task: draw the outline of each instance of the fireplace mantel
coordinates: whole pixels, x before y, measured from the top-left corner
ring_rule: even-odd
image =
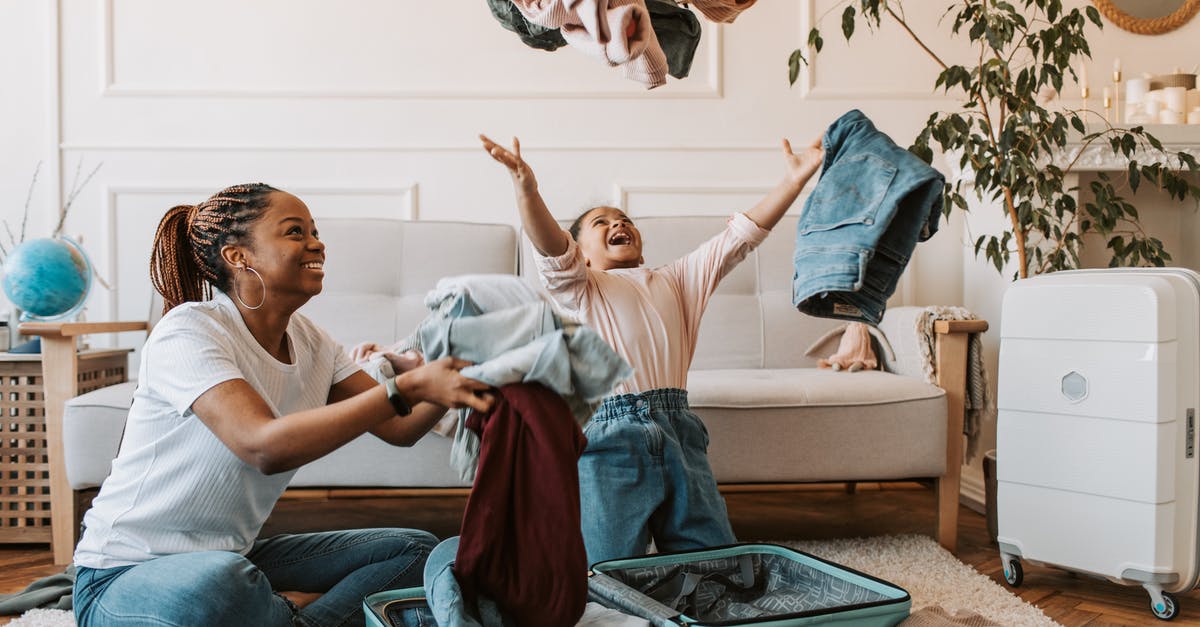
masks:
[[[1109,143],[1102,139],[1096,141],[1085,147],[1079,142],[1070,143],[1061,157],[1054,160],[1062,168],[1074,161],[1073,172],[1124,171],[1128,166],[1128,160],[1120,153],[1114,153]],[[1161,142],[1168,153],[1185,152],[1200,160],[1200,125],[1144,125],[1145,130]],[[1140,150],[1134,153],[1134,157],[1140,163],[1163,162],[1161,155],[1152,155]]]

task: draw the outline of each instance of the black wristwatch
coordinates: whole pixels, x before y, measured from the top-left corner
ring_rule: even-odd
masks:
[[[395,377],[387,377],[384,384],[389,400],[398,416],[407,416],[412,410],[410,405],[401,394],[395,380]]]

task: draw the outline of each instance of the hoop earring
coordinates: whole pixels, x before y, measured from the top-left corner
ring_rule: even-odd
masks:
[[[238,274],[234,276],[233,285],[235,297],[240,304],[247,309],[252,310],[256,310],[262,307],[265,302],[267,292],[265,282],[260,274],[250,266],[240,265]],[[237,278],[242,275],[243,271],[248,271],[255,275],[260,282],[262,289],[262,298],[257,306],[250,306],[241,298]]]

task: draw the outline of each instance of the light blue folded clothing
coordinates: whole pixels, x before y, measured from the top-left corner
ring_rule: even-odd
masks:
[[[563,397],[581,427],[588,421],[602,399],[621,381],[634,374],[631,366],[593,329],[562,318],[551,301],[526,282],[512,275],[466,275],[442,279],[426,297],[425,304],[432,311],[405,344],[421,351],[428,362],[451,355],[474,363],[461,371],[463,375],[496,387],[519,382],[542,384]],[[464,426],[469,410],[460,410],[449,462],[463,480],[473,482],[479,454],[479,437]],[[377,356],[364,369],[378,380],[395,375],[387,359]]]

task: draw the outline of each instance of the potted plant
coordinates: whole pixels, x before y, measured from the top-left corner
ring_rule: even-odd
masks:
[[[997,203],[1006,214],[1006,227],[1001,234],[978,236],[973,247],[1001,273],[1009,262],[1015,262],[1014,278],[1078,267],[1084,237],[1099,236],[1107,245],[1110,266],[1164,265],[1172,259],[1161,241],[1142,230],[1137,209],[1125,196],[1145,184],[1160,188],[1177,200],[1200,201],[1200,187],[1195,183],[1200,167],[1192,154],[1166,151],[1161,142],[1142,127],[1114,128],[1092,110],[1048,109],[1050,92],[1061,93],[1065,75],[1076,77],[1074,66],[1092,55],[1084,31],[1091,25],[1102,28],[1099,12],[1093,6],[1064,10],[1061,0],[960,0],[950,4],[945,13],[956,37],[966,36],[978,54],[967,64],[948,63],[911,29],[899,0],[847,0],[841,14],[841,31],[849,41],[860,20],[877,29],[885,19],[895,20],[942,69],[933,88],[961,98],[958,109],[931,113],[909,150],[931,163],[935,144],[967,174],[945,188],[943,210],[947,216],[956,207],[966,211],[969,188],[982,201]],[[1129,161],[1121,176],[1099,173],[1081,207],[1066,182],[1077,163],[1065,158],[1072,143],[1106,145]],[[806,48],[794,50],[789,60],[789,78],[793,84],[808,56],[822,49],[823,40],[819,26],[810,31]]]

